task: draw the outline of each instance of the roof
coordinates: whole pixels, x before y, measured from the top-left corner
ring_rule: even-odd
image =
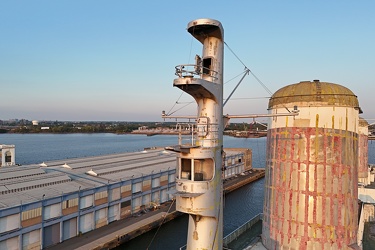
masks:
[[[369,126],[369,122],[368,124],[367,120],[363,119],[365,118],[360,117],[359,120],[359,126],[361,127],[365,127]]]
[[[80,190],[90,189],[148,175],[154,173],[161,172],[176,168],[176,154],[159,149],[138,152],[124,153],[81,158],[67,159],[54,161],[44,162],[44,164],[38,164],[19,166],[4,167],[0,168],[0,192],[1,196],[0,209],[28,203],[40,201],[43,199],[57,197],[63,194],[74,193]],[[86,174],[91,170],[95,172],[97,176]]]
[[[77,193],[78,190],[82,191],[117,183],[144,176],[147,176],[172,169],[176,169],[176,153],[157,148],[158,149],[150,149],[138,152],[113,154],[107,155],[89,157],[68,159],[44,162],[41,164],[36,164],[20,166],[8,166],[0,168],[0,210],[23,204],[41,201],[42,200],[61,196],[62,194]],[[230,156],[243,153],[245,149],[240,148],[232,149],[223,149]],[[91,170],[97,175],[86,174]]]
[[[351,90],[345,87],[338,84],[326,82],[321,82],[318,80],[313,81],[304,81],[286,86],[280,89],[273,94],[270,99],[268,108],[271,109],[279,106],[284,107],[285,104],[298,103],[298,106],[317,106],[315,105],[324,106],[343,106],[356,108],[360,110],[362,114],[357,97]]]

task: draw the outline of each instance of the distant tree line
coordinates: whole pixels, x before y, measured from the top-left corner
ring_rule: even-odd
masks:
[[[32,122],[24,122],[24,121],[20,124],[15,123],[9,124],[0,124],[0,133],[118,133],[116,134],[130,133],[134,130],[136,130],[140,127],[146,127],[150,129],[161,127],[172,127],[176,125],[173,123],[166,123],[144,122],[77,122],[65,122],[55,121],[39,122],[38,125],[33,125]]]
[[[89,122],[43,121],[38,123],[38,125],[33,125],[31,121],[20,120],[22,122],[13,122],[10,124],[0,124],[0,133],[114,133],[118,134],[129,133],[141,127],[149,129],[164,128],[169,128],[171,129],[176,128],[176,122],[108,122],[104,121],[102,122],[98,121]],[[264,130],[266,128],[258,124],[240,123],[231,123],[224,129],[227,130],[246,131],[254,129]]]
[[[149,129],[164,128],[176,128],[177,122],[135,122],[113,121],[83,121],[79,122],[63,121],[42,121],[37,125],[33,125],[31,121],[23,119],[21,120],[4,121],[0,120],[0,133],[114,133],[118,134],[129,133],[141,127],[144,127]],[[229,123],[225,129],[225,130],[240,131],[265,130],[266,123]],[[369,132],[375,135],[375,124],[369,126]]]

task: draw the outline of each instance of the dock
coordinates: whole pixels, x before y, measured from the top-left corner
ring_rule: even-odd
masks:
[[[265,176],[265,169],[263,168],[259,168],[257,169],[252,169],[236,176],[232,178],[224,180],[224,193],[228,193],[233,191],[241,187],[259,179]]]
[[[138,217],[133,217],[122,220],[116,221],[110,224],[76,237],[72,238],[53,246],[45,248],[51,250],[59,250],[72,249],[83,250],[90,249],[94,250],[105,249],[112,249],[136,237],[157,227],[162,223],[165,223],[181,215],[181,213],[175,210],[175,204],[168,202],[161,206],[158,210],[148,212]],[[172,204],[172,209],[169,208]]]
[[[145,148],[143,151],[94,156],[50,161],[22,166],[5,166],[0,169],[0,193],[2,197],[0,208],[0,218],[4,223],[4,227],[0,228],[0,247],[7,248],[14,245],[20,245],[20,248],[59,249],[60,245],[74,244],[64,249],[78,248],[80,243],[85,249],[93,249],[97,246],[104,249],[110,249],[166,222],[180,215],[170,203],[174,201],[170,193],[175,188],[178,171],[176,171],[176,154],[160,148]],[[223,173],[225,193],[229,192],[261,177],[259,173],[252,168],[252,157],[251,150],[246,148],[225,148],[225,169]]]
[[[89,232],[77,237],[72,238],[53,246],[46,248],[52,250],[77,249],[82,250],[91,249],[95,250],[112,249],[159,226],[183,214],[175,210],[175,203],[171,201],[161,205],[159,209],[145,213],[137,217],[132,217],[122,220],[116,221],[110,224]],[[228,193],[257,180],[265,176],[265,169],[252,169],[251,171],[247,171],[244,175],[238,175],[224,182],[224,193]]]

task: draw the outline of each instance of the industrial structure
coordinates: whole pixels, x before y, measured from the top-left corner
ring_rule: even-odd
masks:
[[[117,220],[126,219],[132,216],[138,216],[156,205],[161,205],[171,202],[172,197],[168,192],[175,189],[177,155],[159,148],[135,152],[52,161],[39,164],[20,166],[4,167],[0,169],[0,249],[42,249],[99,228]],[[226,176],[229,178],[251,169],[251,149],[228,149],[225,160]]]
[[[316,80],[302,82],[284,87],[277,91],[269,100],[269,113],[275,114],[298,107],[299,115],[295,117],[271,117],[268,127],[265,194],[262,237],[263,245],[268,249],[345,249],[356,242],[358,226],[358,166],[360,157],[358,144],[359,134],[359,115],[361,111],[357,98],[352,91],[340,85]]]
[[[8,145],[0,144],[0,168],[4,166],[11,166],[15,165],[15,145]]]
[[[187,249],[217,249],[222,248],[223,236],[223,187],[222,176],[224,151],[223,150],[223,132],[224,128],[223,117],[223,69],[224,31],[220,22],[212,19],[198,19],[188,23],[187,31],[203,45],[202,56],[197,55],[195,64],[176,66],[176,74],[178,78],[174,80],[173,85],[191,95],[195,100],[198,106],[197,116],[189,117],[196,120],[196,129],[191,143],[168,148],[179,153],[176,177],[176,210],[189,214],[189,224],[187,240]],[[163,113],[164,119],[167,114]]]

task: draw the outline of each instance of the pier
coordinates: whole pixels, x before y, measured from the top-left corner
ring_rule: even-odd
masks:
[[[150,211],[122,220],[117,221],[110,224],[76,237],[67,240],[59,244],[46,248],[52,250],[77,249],[81,250],[90,249],[96,250],[111,249],[115,248],[140,235],[155,228],[157,228],[162,224],[166,223],[183,214],[175,210],[175,204],[172,200],[163,204],[156,210]],[[265,171],[264,169],[253,169],[242,175],[238,175],[225,181],[224,184],[224,193],[228,193],[257,180],[264,177]]]
[[[17,166],[5,166],[0,169],[0,193],[2,197],[0,208],[0,218],[4,224],[0,231],[0,246],[7,248],[13,245],[18,245],[22,248],[33,248],[44,249],[57,247],[61,244],[81,244],[86,250],[94,248],[92,244],[108,249],[112,248],[168,221],[179,215],[171,205],[173,200],[171,195],[176,185],[176,154],[160,148],[147,148],[142,151],[49,161],[36,164]],[[257,178],[252,167],[252,154],[250,148],[225,148],[225,170],[222,172],[227,180],[225,184],[225,192],[229,192]],[[186,173],[186,178],[192,177],[192,173]],[[87,246],[83,245],[87,237]],[[74,245],[69,249],[78,247]]]

